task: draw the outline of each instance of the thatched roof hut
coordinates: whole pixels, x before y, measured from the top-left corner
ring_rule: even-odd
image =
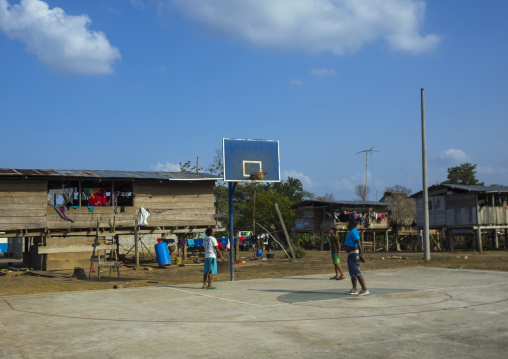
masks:
[[[389,226],[397,230],[407,227],[416,226],[416,202],[411,198],[409,198],[406,192],[398,191],[386,191],[383,196],[380,200],[380,202],[391,203],[395,204],[390,208],[390,215],[388,216],[389,222]]]

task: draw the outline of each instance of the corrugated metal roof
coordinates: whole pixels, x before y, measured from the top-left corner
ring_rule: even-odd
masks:
[[[385,207],[394,205],[391,203],[382,202],[368,201],[328,201],[306,200],[308,201],[303,201],[296,204],[290,208],[296,208],[304,206],[312,205],[325,206],[331,205],[332,206],[336,206],[359,207],[367,207],[380,206]]]
[[[428,191],[443,188],[455,189],[456,190],[468,192],[487,193],[508,192],[508,186],[485,186],[469,185],[447,184],[441,184],[437,185],[434,185],[428,188]],[[417,197],[423,194],[423,191],[420,191],[410,196],[411,197]]]
[[[215,175],[204,173],[178,172],[159,172],[137,171],[122,171],[100,170],[59,170],[23,169],[10,169],[0,168],[0,177],[26,176],[31,177],[65,177],[88,178],[132,179],[147,179],[170,180],[180,180],[184,181],[197,180],[219,180],[223,178]]]
[[[466,185],[446,184],[445,186],[449,188],[459,189],[472,192],[508,192],[508,186],[484,186]]]

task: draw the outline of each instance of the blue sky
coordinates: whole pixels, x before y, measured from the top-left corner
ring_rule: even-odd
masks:
[[[477,164],[477,178],[487,184],[508,184],[508,89],[507,2],[466,0],[428,1],[402,0],[114,0],[104,1],[0,0],[0,117],[2,132],[0,168],[147,170],[178,170],[177,163],[200,159],[200,165],[210,164],[224,137],[280,140],[281,175],[299,178],[307,190],[317,195],[332,194],[336,200],[353,200],[355,186],[365,182],[365,155],[355,153],[373,147],[378,151],[369,156],[368,177],[371,200],[379,199],[387,186],[402,185],[417,191],[422,188],[420,89],[425,88],[425,102],[429,185],[446,180],[447,168],[467,162]]]

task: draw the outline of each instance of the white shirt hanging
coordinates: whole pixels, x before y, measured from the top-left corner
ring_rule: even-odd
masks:
[[[142,226],[146,226],[148,225],[147,220],[148,216],[150,216],[150,213],[147,211],[142,207],[141,206],[138,220],[138,225]]]

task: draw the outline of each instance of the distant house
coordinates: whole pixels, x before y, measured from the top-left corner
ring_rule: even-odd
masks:
[[[375,251],[376,234],[383,234],[388,243],[388,233],[390,229],[388,225],[388,216],[387,212],[391,205],[390,203],[366,201],[324,201],[308,200],[297,203],[291,207],[295,210],[295,226],[293,229],[293,233],[307,233],[320,234],[321,238],[321,249],[323,245],[324,234],[333,226],[340,232],[347,233],[347,223],[351,217],[356,218],[359,224],[358,229],[363,241],[367,234],[373,241],[367,244]]]
[[[157,233],[162,237],[169,235],[180,235],[204,231],[206,227],[215,226],[214,187],[217,176],[200,173],[121,171],[63,170],[0,169],[0,232],[5,232],[0,236],[24,238],[24,248],[23,259],[26,266],[44,269],[68,269],[89,263],[92,239],[97,236],[110,238],[118,244],[118,235]],[[138,226],[141,207],[150,214],[145,225]]]
[[[454,236],[457,234],[472,233],[476,236],[472,244],[475,249],[481,252],[483,248],[482,235],[489,234],[492,239],[494,248],[499,248],[499,232],[503,232],[506,240],[508,227],[508,186],[481,186],[446,184],[441,184],[428,187],[429,229],[439,229],[445,232],[447,240],[447,246],[449,250],[454,250]],[[417,216],[417,226],[422,229],[424,225],[424,213],[423,190],[410,196],[416,200]]]

